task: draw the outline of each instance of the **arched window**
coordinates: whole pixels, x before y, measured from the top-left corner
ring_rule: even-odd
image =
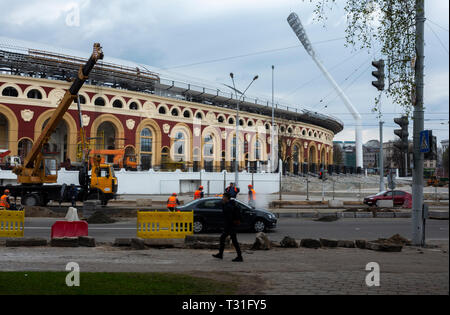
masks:
[[[132,102],[131,104],[130,102],[129,109],[132,110],[138,110],[138,104],[136,102]]]
[[[257,140],[255,143],[255,160],[261,160],[261,150],[262,146],[260,140]]]
[[[27,94],[27,98],[38,99],[42,99],[42,95],[40,91],[36,89],[34,89],[30,90]]]
[[[239,125],[242,126],[244,126],[244,120],[242,119],[239,120]]]
[[[224,117],[223,116],[219,116],[218,118],[218,122],[221,123],[225,122],[224,121]]]
[[[7,87],[2,91],[2,95],[5,96],[14,97],[18,97],[18,91],[13,87]]]
[[[174,108],[173,108],[171,112],[171,115],[174,116],[178,116],[179,114],[179,113],[178,109]]]
[[[105,106],[105,100],[101,97],[99,97],[95,99],[94,104],[97,106]]]
[[[151,168],[152,164],[152,152],[153,146],[152,148],[153,140],[153,135],[150,129],[149,128],[145,128],[141,131],[140,138],[140,159],[141,169],[143,170],[147,170]]]
[[[121,100],[117,99],[113,102],[113,107],[116,108],[123,108],[123,104]]]
[[[187,110],[186,109],[183,113],[183,116],[186,118],[190,118],[191,116],[190,112]]]
[[[26,139],[21,139],[18,144],[18,154],[21,158],[23,162],[23,160],[31,149],[33,144],[31,140],[24,138]]]
[[[208,160],[212,161],[214,157],[214,143],[212,135],[209,134],[204,137],[204,141],[203,152],[204,160]]]
[[[196,115],[196,118],[201,120],[202,118],[203,120],[203,117],[201,113],[199,111]]]
[[[251,127],[253,126],[253,122],[252,121],[248,121],[248,126]]]
[[[82,95],[78,94],[80,95],[78,95],[80,104],[86,104],[86,98]],[[74,103],[77,103],[77,98],[75,98],[74,101]]]
[[[180,131],[177,131],[175,135],[173,146],[173,150],[174,158],[175,161],[185,161],[186,159],[185,155],[186,151],[186,137],[184,133]]]
[[[160,106],[158,110],[159,114],[164,114],[162,115],[166,114],[166,110],[165,107],[161,106]]]
[[[234,118],[230,117],[228,120],[228,123],[231,125],[233,125],[235,122]]]

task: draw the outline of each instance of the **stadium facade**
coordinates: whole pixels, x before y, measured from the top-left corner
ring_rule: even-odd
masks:
[[[97,65],[88,80],[79,93],[81,106],[81,122],[93,149],[124,149],[127,156],[135,156],[140,169],[169,169],[174,167],[189,170],[203,169],[207,171],[222,170],[234,170],[236,113],[236,98],[233,94],[199,86],[165,79],[160,75],[145,68],[102,62]],[[12,155],[24,157],[42,130],[84,59],[79,57],[46,51],[4,46],[0,46],[0,149],[9,149]],[[331,116],[277,105],[275,111],[277,154],[289,172],[318,171],[320,167],[327,167],[333,164],[333,137],[343,129],[343,123]],[[246,98],[240,104],[239,165],[241,169],[249,169],[270,171],[268,160],[271,156],[271,123],[272,106],[268,101]],[[53,135],[47,148],[49,154],[53,154],[58,164],[69,161],[74,162],[80,158],[80,115],[75,102],[65,115],[64,120]]]

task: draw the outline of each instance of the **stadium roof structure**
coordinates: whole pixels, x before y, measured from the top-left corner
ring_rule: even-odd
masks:
[[[212,87],[198,82],[190,83],[168,72],[160,71],[154,67],[144,65],[120,59],[105,57],[104,61],[99,61],[89,76],[87,84],[137,91],[172,98],[232,109],[236,109],[237,103],[236,96],[231,92],[225,92],[216,87]],[[69,81],[76,76],[80,65],[84,64],[90,55],[71,50],[65,50],[56,47],[6,38],[0,36],[0,73],[9,73],[15,75],[27,76]],[[332,131],[336,134],[343,130],[344,124],[338,118],[306,109],[299,109],[293,106],[274,104],[275,117],[292,121],[304,122],[323,127]],[[269,101],[257,98],[245,97],[240,101],[240,111],[272,116],[272,105]]]

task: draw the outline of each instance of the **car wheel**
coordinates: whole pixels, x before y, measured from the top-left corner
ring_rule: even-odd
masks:
[[[193,232],[196,233],[200,233],[205,231],[205,225],[202,219],[195,218],[193,224]]]
[[[266,229],[266,224],[263,220],[259,219],[257,219],[254,223],[253,228],[255,232],[264,232]]]
[[[40,201],[38,196],[34,194],[26,194],[28,195],[24,196],[23,200],[21,201],[22,205],[27,206],[38,206]]]

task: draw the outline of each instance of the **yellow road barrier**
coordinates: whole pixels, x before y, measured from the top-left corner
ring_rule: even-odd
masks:
[[[20,211],[0,210],[0,237],[24,237],[24,224],[25,216],[24,211]]]
[[[193,235],[193,212],[168,212],[146,211],[137,211],[137,237],[144,238],[185,238],[186,235]]]

